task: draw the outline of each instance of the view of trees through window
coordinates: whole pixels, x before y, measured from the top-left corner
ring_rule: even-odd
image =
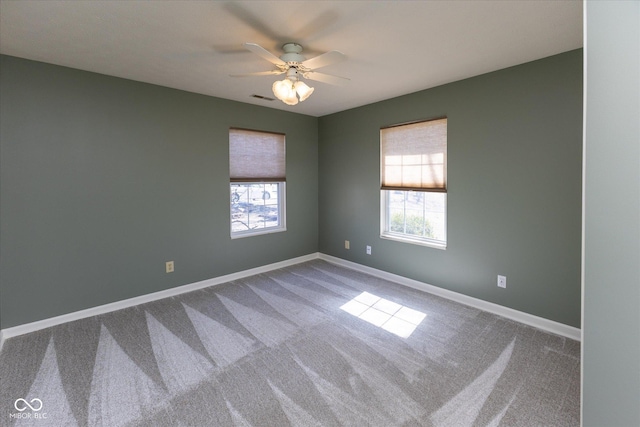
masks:
[[[437,241],[446,241],[445,230],[446,230],[445,217],[446,193],[440,193],[412,191],[386,190],[387,207],[388,211],[386,217],[387,223],[385,228],[388,233],[396,233],[416,237],[431,239]]]
[[[231,195],[231,220],[232,232],[254,231],[258,231],[262,229],[277,228],[281,226],[280,203],[280,183],[233,183],[230,185]]]

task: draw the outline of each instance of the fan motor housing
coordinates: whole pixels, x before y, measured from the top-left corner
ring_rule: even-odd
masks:
[[[287,43],[282,46],[282,48],[285,53],[279,58],[291,66],[296,65],[301,62],[305,61],[305,57],[301,55],[303,48],[302,46],[296,43]]]

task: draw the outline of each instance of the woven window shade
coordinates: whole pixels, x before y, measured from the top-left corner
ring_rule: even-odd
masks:
[[[381,129],[381,188],[387,190],[405,190],[443,192],[447,191],[446,173],[447,155],[447,118],[408,124]]]
[[[258,182],[265,181],[282,182],[286,180],[285,167],[285,134],[280,134],[231,128],[229,132],[230,182]]]

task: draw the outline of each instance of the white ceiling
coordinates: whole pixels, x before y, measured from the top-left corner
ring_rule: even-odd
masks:
[[[213,96],[315,116],[321,116],[481,74],[582,47],[582,0],[414,1],[114,1],[26,1],[0,0],[0,53],[81,69]],[[228,75],[274,69],[273,65],[241,47],[244,42],[257,43],[279,56],[281,44],[295,41],[305,47],[304,55],[309,58],[330,50],[339,50],[347,56],[347,60],[318,70],[352,79],[347,86],[339,87],[317,82],[307,82],[316,89],[309,99],[295,106],[253,98],[253,94],[272,97],[271,84],[281,76],[233,78]]]

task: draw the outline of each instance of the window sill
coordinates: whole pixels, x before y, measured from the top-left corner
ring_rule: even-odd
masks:
[[[287,228],[283,227],[280,228],[263,229],[259,231],[251,231],[241,232],[235,233],[230,236],[232,240],[242,238],[255,236],[259,235],[270,234],[281,232],[285,232]]]
[[[429,240],[411,238],[409,237],[391,234],[381,233],[380,238],[394,241],[428,247],[441,250],[446,250],[447,248],[446,242],[428,241]]]

